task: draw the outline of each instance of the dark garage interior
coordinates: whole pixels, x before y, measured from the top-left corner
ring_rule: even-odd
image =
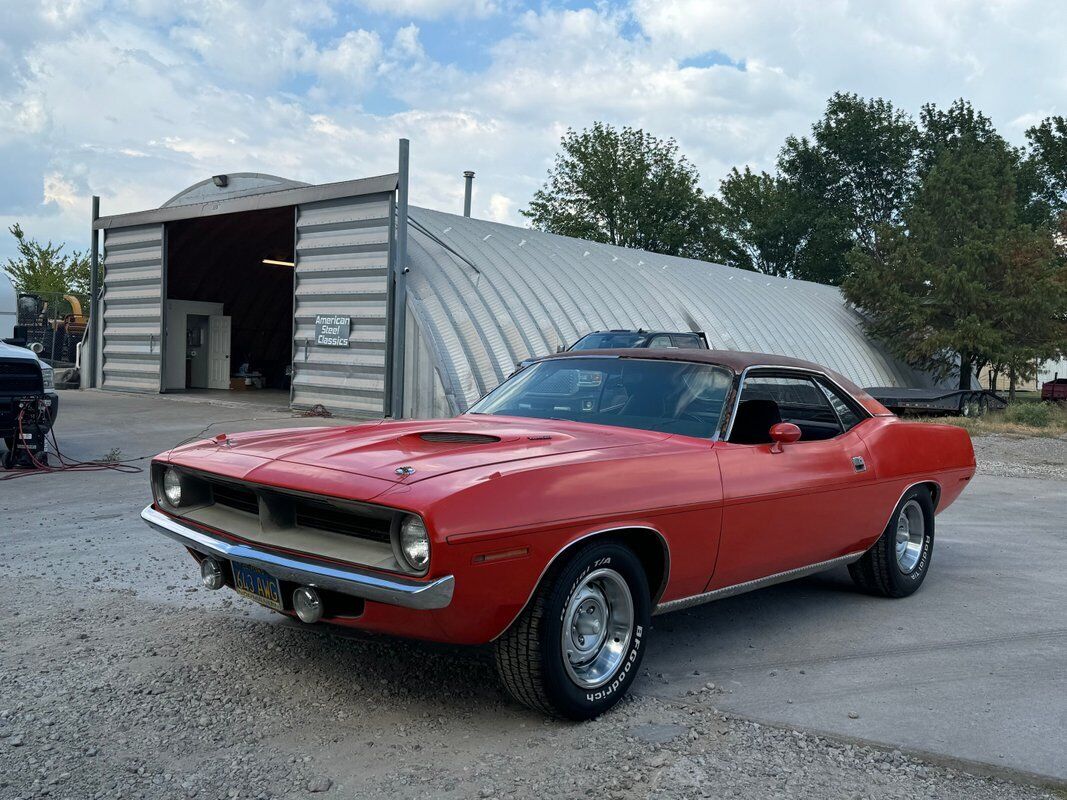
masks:
[[[294,210],[292,206],[170,222],[167,227],[166,249],[167,348],[165,384],[167,391],[211,388],[249,391],[288,390],[292,348],[294,260]],[[209,356],[216,359],[211,377],[199,361]],[[225,327],[230,329],[226,366],[222,360]],[[218,321],[219,328],[207,324],[212,316],[230,318]],[[212,349],[208,337],[217,335],[216,348]]]

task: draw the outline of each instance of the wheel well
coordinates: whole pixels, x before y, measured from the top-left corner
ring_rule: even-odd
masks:
[[[941,493],[941,489],[940,485],[933,481],[929,481],[921,484],[923,487],[927,488],[930,493],[934,509],[937,509],[939,502]]]
[[[627,528],[603,533],[602,537],[616,540],[633,550],[643,567],[647,578],[653,607],[657,604],[666,587],[669,574],[669,555],[667,543],[661,534],[650,528]]]

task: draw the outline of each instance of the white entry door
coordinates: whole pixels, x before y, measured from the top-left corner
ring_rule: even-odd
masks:
[[[208,340],[209,359],[208,370],[208,389],[230,389],[230,383],[231,317],[211,315],[209,319]]]

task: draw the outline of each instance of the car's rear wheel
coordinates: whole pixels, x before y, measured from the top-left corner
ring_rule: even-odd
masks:
[[[591,719],[612,707],[625,694],[635,677],[642,659],[651,606],[648,584],[642,565],[633,552],[621,544],[608,541],[584,546],[545,576],[523,613],[495,643],[496,667],[505,686],[516,699],[530,707],[549,714],[578,720]]]
[[[849,566],[850,573],[857,586],[870,593],[888,597],[904,597],[913,593],[921,586],[929,569],[934,541],[934,506],[930,492],[926,487],[918,486],[909,490],[899,502],[880,538],[860,559]]]

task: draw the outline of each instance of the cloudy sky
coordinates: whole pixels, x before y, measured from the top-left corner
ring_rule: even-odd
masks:
[[[633,0],[625,2],[470,0],[0,0],[0,224],[0,261],[14,252],[5,228],[17,220],[34,236],[86,247],[91,194],[100,194],[105,215],[157,206],[181,189],[216,172],[257,171],[318,183],[394,171],[398,137],[412,140],[412,199],[417,205],[459,211],[464,168],[477,170],[474,215],[512,222],[543,179],[563,131],[600,119],[674,137],[700,170],[708,190],[734,165],[770,166],[785,135],[806,131],[835,89],[885,97],[914,114],[925,100],[944,104],[962,95],[987,112],[1009,138],[1021,144],[1024,129],[1046,115],[1067,112],[1067,7],[1059,0],[810,0]]]

